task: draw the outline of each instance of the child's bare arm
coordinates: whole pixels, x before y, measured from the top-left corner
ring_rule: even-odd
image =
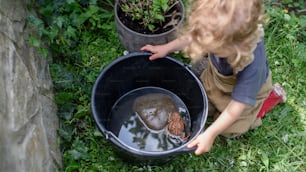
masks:
[[[140,49],[142,50],[140,51],[148,51],[152,53],[154,54],[148,58],[150,58],[150,60],[154,60],[158,58],[161,58],[172,52],[181,50],[185,48],[190,42],[186,38],[182,37],[180,38],[178,38],[166,44],[160,45],[154,45],[156,46],[150,45],[146,45]]]
[[[212,123],[208,128],[193,141],[188,145],[188,147],[192,147],[197,146],[196,152],[194,153],[198,155],[209,151],[214,141],[214,139],[232,124],[235,122],[240,115],[244,109],[246,105],[243,103],[238,102],[232,99],[225,109],[220,115],[217,120]]]

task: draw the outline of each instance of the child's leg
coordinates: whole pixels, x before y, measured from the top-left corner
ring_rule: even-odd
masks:
[[[271,91],[269,95],[265,100],[257,116],[257,118],[263,118],[272,108],[281,103],[284,103],[286,100],[286,93],[282,86],[280,84],[276,83],[273,87],[274,87],[272,91]]]
[[[240,116],[238,120],[231,126],[225,131],[222,134],[223,136],[228,137],[235,137],[240,135],[244,133],[250,129],[256,128],[262,124],[261,119],[264,115],[268,113],[272,108],[278,104],[283,103],[286,101],[286,93],[285,91],[280,84],[274,84],[272,90],[267,98],[263,101],[262,105],[261,107],[259,102],[253,107],[248,107],[244,110],[243,114],[245,115]],[[260,109],[259,111],[257,110],[256,112],[256,109]],[[254,116],[250,115],[254,113]],[[257,117],[256,119],[256,115],[257,113]]]
[[[209,100],[208,102],[208,116],[213,117],[214,117],[217,112],[217,110],[214,106]]]
[[[256,104],[256,106],[255,107],[247,106],[243,112],[243,114],[239,116],[237,120],[229,127],[224,131],[223,131],[221,135],[228,138],[231,138],[239,136],[245,133],[251,129],[255,128],[261,125],[261,119],[257,118],[256,119],[256,115],[258,112],[259,107],[260,109],[260,104]],[[256,124],[253,123],[257,122],[256,123]],[[258,119],[258,121],[256,120]]]
[[[234,137],[239,136],[243,134],[251,129],[253,129],[261,125],[262,123],[261,118],[257,117],[262,107],[264,102],[267,98],[272,90],[273,90],[272,81],[272,76],[270,73],[269,75],[266,82],[260,90],[258,94],[255,106],[246,106],[246,107],[242,113],[235,122],[222,133],[223,136],[228,137]]]

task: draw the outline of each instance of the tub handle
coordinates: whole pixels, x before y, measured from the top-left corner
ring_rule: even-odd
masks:
[[[113,143],[117,146],[121,148],[126,147],[126,146],[121,143],[117,138],[116,140],[116,137],[114,133],[110,131],[106,131],[105,134],[105,138]]]

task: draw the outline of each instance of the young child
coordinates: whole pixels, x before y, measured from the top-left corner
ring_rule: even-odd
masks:
[[[198,155],[209,151],[217,135],[222,135],[229,138],[241,135],[249,130],[261,125],[261,118],[272,108],[276,105],[285,101],[285,92],[279,84],[272,86],[271,74],[266,57],[263,39],[263,29],[260,23],[263,21],[261,0],[195,0],[188,15],[186,26],[182,30],[182,34],[175,40],[166,44],[153,46],[148,44],[140,49],[143,51],[148,51],[152,52],[151,60],[164,57],[169,53],[174,51],[183,50],[190,57],[194,60],[201,60],[205,57],[208,57],[209,65],[201,74],[200,78],[205,88],[209,101],[216,109],[215,120],[207,129],[188,145],[189,148],[197,146],[194,154]]]

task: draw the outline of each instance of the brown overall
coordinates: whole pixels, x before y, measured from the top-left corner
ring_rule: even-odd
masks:
[[[231,99],[231,94],[233,90],[234,86],[236,82],[236,75],[228,76],[224,76],[219,73],[210,60],[209,59],[209,64],[207,69],[201,74],[200,78],[205,88],[210,103],[215,107],[218,112],[213,115],[218,116],[226,107],[229,103]],[[272,82],[271,71],[266,81],[260,90],[257,96],[255,106],[246,105],[246,107],[238,119],[220,135],[227,137],[233,137],[238,136],[246,132],[250,129],[256,128],[262,124],[261,119],[256,117],[264,101],[268,96],[273,87],[272,86]]]

